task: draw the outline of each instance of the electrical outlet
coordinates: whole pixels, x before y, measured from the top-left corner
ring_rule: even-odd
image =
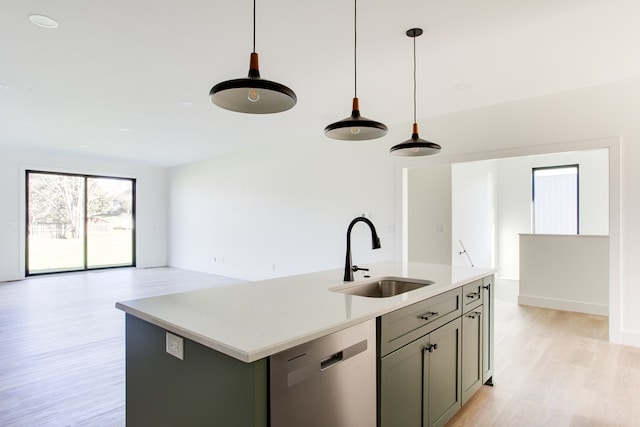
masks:
[[[166,352],[179,359],[184,361],[184,340],[183,338],[170,333],[166,331]]]

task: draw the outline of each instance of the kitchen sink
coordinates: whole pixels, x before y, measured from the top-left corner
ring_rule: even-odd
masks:
[[[395,278],[384,278],[347,287],[332,289],[334,291],[359,296],[378,298],[383,298],[395,296],[433,284],[434,282],[427,280],[422,280],[418,281],[414,280],[409,281]]]

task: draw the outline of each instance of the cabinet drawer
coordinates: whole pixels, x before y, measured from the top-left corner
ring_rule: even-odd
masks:
[[[482,304],[483,298],[482,279],[478,280],[463,286],[462,290],[463,310],[463,314],[474,308]]]
[[[387,314],[379,318],[379,334],[380,356],[383,356],[405,345],[454,319],[462,314],[462,289],[458,288]]]

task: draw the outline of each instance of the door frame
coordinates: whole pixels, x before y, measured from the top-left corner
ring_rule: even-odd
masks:
[[[620,257],[621,243],[621,191],[620,187],[621,179],[621,137],[606,137],[586,140],[571,141],[482,152],[433,156],[429,157],[419,158],[419,162],[408,160],[399,161],[396,165],[396,194],[400,195],[400,203],[396,203],[396,223],[401,225],[400,229],[404,231],[405,227],[406,181],[407,170],[412,168],[427,167],[431,165],[448,164],[544,154],[561,153],[565,152],[606,148],[609,152],[609,303],[609,341],[613,343],[621,343],[622,336],[621,309],[621,291],[620,287],[621,263]],[[396,257],[406,262],[408,255],[404,249],[405,236],[401,233],[396,233]]]
[[[22,263],[25,277],[52,274],[56,274],[87,271],[116,268],[136,267],[136,179],[128,177],[91,174],[85,173],[29,168],[25,168],[23,176],[24,180],[23,185],[21,209],[24,209],[24,222],[23,233],[24,251],[22,251],[24,258]],[[29,192],[28,178],[31,173],[36,174],[63,175],[68,176],[79,177],[84,179],[84,207],[83,230],[83,268],[68,270],[32,273],[29,273]],[[132,224],[132,231],[131,263],[126,265],[121,265],[94,267],[88,267],[88,227],[87,204],[87,196],[88,190],[87,183],[88,179],[113,179],[130,181],[132,188],[132,202],[131,206]]]

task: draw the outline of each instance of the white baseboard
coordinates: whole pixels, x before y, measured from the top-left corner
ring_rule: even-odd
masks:
[[[228,267],[224,266],[202,271],[211,274],[213,274],[230,278],[235,279],[253,282],[254,281],[266,280],[272,278],[271,276],[263,275],[248,273],[246,271],[238,270]]]
[[[584,313],[607,316],[609,315],[609,309],[608,305],[597,304],[578,301],[555,299],[540,297],[525,295],[518,295],[518,304],[560,310]]]
[[[21,280],[25,278],[18,275],[0,275],[0,282],[7,282]]]
[[[621,344],[640,348],[640,333],[636,332],[628,331],[624,330],[622,331],[621,332]]]

